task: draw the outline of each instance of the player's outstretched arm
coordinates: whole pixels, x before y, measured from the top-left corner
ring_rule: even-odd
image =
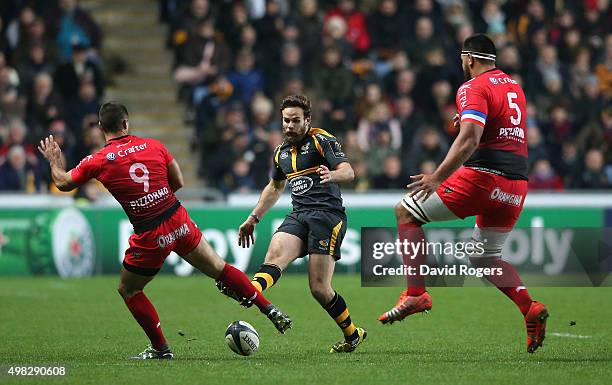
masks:
[[[337,183],[348,182],[354,180],[355,176],[354,171],[350,163],[346,162],[342,162],[337,165],[334,170],[329,170],[325,165],[321,165],[317,170],[322,184],[333,182]]]
[[[178,163],[174,158],[167,166],[168,172],[168,179],[169,185],[172,191],[175,192],[184,186],[184,181],[182,172]]]
[[[73,181],[70,173],[65,171],[64,159],[62,155],[61,149],[58,144],[54,139],[52,135],[40,141],[38,149],[49,163],[51,167],[51,174],[53,182],[60,191],[70,191],[79,185]]]
[[[256,225],[269,209],[277,202],[285,188],[286,180],[276,180],[272,179],[268,185],[263,189],[256,206],[253,211],[240,227],[239,230],[238,245],[244,247],[250,247],[251,244],[254,244],[254,230]]]

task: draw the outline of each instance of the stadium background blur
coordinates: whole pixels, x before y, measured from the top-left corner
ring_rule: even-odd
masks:
[[[454,93],[463,80],[459,57],[461,42],[473,32],[488,33],[498,46],[498,66],[519,81],[527,92],[530,190],[605,189],[612,186],[612,43],[610,3],[604,0],[565,1],[373,0],[355,1],[277,0],[218,1],[198,0],[138,0],[119,7],[120,2],[61,0],[11,0],[0,3],[0,191],[61,194],[51,185],[48,167],[34,148],[39,139],[52,133],[63,147],[68,168],[105,144],[95,116],[101,101],[110,98],[124,101],[130,109],[133,133],[162,139],[187,170],[188,188],[205,188],[218,198],[230,193],[256,192],[267,183],[272,151],[282,140],[277,102],[288,93],[306,93],[313,101],[313,125],[325,128],[340,138],[357,174],[355,182],[344,188],[362,192],[377,189],[403,189],[410,174],[433,171],[443,158],[455,135],[451,122],[456,111]],[[148,75],[156,66],[155,58],[138,54],[138,48],[148,44],[168,61],[157,78]],[[103,188],[93,181],[75,193],[93,202],[103,195]],[[155,13],[155,20],[139,35],[138,12]],[[145,36],[152,27],[162,33]],[[155,99],[154,94],[171,95],[166,99]],[[168,112],[159,119],[159,110]]]

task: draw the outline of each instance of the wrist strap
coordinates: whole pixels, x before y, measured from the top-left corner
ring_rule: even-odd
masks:
[[[250,218],[251,217],[254,219],[256,223],[259,223],[260,222],[260,218],[255,214],[254,213],[250,214]]]

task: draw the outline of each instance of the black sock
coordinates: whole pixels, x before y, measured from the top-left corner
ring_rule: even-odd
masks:
[[[282,272],[280,268],[276,265],[270,264],[262,264],[256,274],[252,278],[251,282],[258,290],[262,292],[268,288],[274,285],[281,277]]]
[[[353,341],[359,337],[358,332],[356,326],[352,323],[350,315],[346,304],[343,298],[336,292],[333,298],[324,308],[328,313],[336,322],[343,332],[344,336],[347,341]]]

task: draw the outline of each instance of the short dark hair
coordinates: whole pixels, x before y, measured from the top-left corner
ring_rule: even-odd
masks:
[[[280,109],[281,113],[286,108],[294,107],[298,107],[302,109],[304,114],[304,118],[310,117],[311,113],[311,103],[307,96],[298,94],[290,95],[284,98],[281,103]]]
[[[99,118],[100,124],[102,131],[109,133],[110,132],[118,132],[124,129],[122,123],[124,119],[128,118],[128,112],[126,107],[122,104],[115,102],[107,102],[102,105],[99,112]]]
[[[466,38],[463,44],[463,51],[466,51],[475,53],[479,53],[487,55],[492,55],[493,58],[497,55],[496,48],[494,43],[487,35],[479,33]],[[481,60],[483,59],[475,58]]]

